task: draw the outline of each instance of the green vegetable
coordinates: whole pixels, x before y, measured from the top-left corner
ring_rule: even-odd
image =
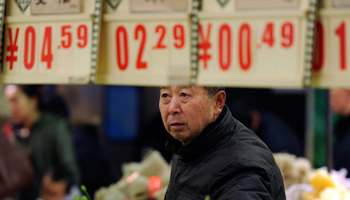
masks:
[[[81,189],[86,195],[87,196],[84,195],[80,197],[77,195],[75,195],[73,200],[91,200],[90,196],[89,195],[85,186],[83,185],[82,184]]]
[[[74,200],[80,200],[79,196],[76,194],[75,193]]]
[[[81,200],[91,200],[90,196],[89,195],[85,186],[83,185],[81,185],[81,190],[87,195],[82,197],[81,196]]]

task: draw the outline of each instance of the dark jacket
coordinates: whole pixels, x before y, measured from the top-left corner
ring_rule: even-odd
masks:
[[[184,147],[180,142],[171,137],[167,142],[166,147],[174,152],[172,163],[171,176],[170,181],[165,199],[171,200],[180,199],[203,199],[208,195],[215,200],[231,199],[238,200],[250,200],[267,199],[282,200],[286,199],[282,176],[268,147],[251,131],[238,121],[232,117],[231,113],[226,106],[216,121],[206,127],[200,136]]]

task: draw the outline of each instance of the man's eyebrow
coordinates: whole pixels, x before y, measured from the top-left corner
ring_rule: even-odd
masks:
[[[160,90],[165,89],[169,89],[169,87],[162,86],[161,88],[160,86]]]

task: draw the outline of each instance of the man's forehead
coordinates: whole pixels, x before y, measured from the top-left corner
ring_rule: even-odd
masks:
[[[195,86],[191,85],[193,86],[162,86],[161,85],[160,90],[166,89],[167,90],[174,90],[189,89],[195,91],[199,89],[200,88],[204,88],[201,86]]]

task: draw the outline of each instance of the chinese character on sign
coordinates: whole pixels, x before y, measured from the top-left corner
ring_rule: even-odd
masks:
[[[69,0],[59,0],[59,3],[69,3],[71,1]]]
[[[61,14],[76,13],[80,13],[81,11],[81,5],[80,0],[32,0],[31,3],[31,13],[35,15],[40,14]]]
[[[45,0],[39,0],[36,4],[36,5],[41,4],[45,4],[47,3],[43,1]]]
[[[188,0],[131,0],[130,4],[131,8],[131,12],[170,12],[168,11],[177,12],[183,12],[187,11],[188,5]]]
[[[294,8],[298,8],[299,2],[299,0],[236,0],[236,9],[240,10],[243,9],[252,9],[271,8]]]
[[[350,7],[350,3],[349,0],[333,0],[333,5],[338,8]]]

